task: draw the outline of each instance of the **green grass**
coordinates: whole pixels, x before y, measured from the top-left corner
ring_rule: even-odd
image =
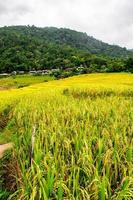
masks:
[[[13,88],[18,88],[27,87],[27,86],[39,83],[41,83],[49,81],[54,80],[54,77],[49,76],[47,75],[41,76],[25,75],[15,75],[17,76],[12,76],[5,78],[0,78],[0,88],[1,90]]]
[[[10,190],[9,199],[36,200],[129,200],[133,200],[133,122],[133,86],[133,75],[129,74],[93,74],[69,78],[64,80],[54,81],[40,84],[21,89],[9,91],[2,91],[0,97],[0,111],[6,115],[10,113],[7,125],[1,132],[5,141],[12,141],[16,144],[10,158],[7,163],[8,175],[10,181],[15,177],[15,185],[2,183],[3,195],[7,195]]]

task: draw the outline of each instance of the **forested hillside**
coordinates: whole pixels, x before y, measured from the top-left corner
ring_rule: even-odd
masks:
[[[84,67],[85,71],[124,71],[122,70],[128,71],[127,67],[124,60],[133,55],[132,52],[118,46],[109,45],[93,38],[84,33],[77,32],[69,29],[48,28],[38,28],[34,26],[13,26],[11,27],[6,27],[0,28],[0,72],[11,72],[14,70],[22,70],[27,71],[35,69],[37,70],[42,69],[47,69],[58,68],[62,69],[78,67]]]
[[[122,48],[116,45],[110,45],[94,38],[90,36],[89,36],[85,33],[79,32],[72,30],[64,28],[60,28],[60,29],[52,27],[47,27],[43,29],[40,29],[37,31],[36,28],[34,30],[38,32],[37,33],[39,37],[43,37],[44,35],[44,38],[50,41],[55,42],[59,44],[64,44],[69,45],[72,47],[87,51],[93,54],[102,55],[113,57],[121,57],[130,56],[131,54],[126,48]]]

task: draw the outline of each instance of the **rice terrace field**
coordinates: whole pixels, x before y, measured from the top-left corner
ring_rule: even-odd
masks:
[[[47,82],[25,85],[26,86],[8,90],[4,89],[0,90],[0,144],[13,143],[13,148],[7,151],[0,160],[0,200],[10,199],[11,200],[133,200],[133,74],[126,73],[98,74],[92,74],[76,76],[64,79],[56,80],[52,80]]]

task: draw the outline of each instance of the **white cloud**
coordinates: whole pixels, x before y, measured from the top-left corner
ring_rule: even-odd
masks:
[[[129,0],[81,0],[21,0],[5,0],[0,2],[0,18],[1,26],[8,25],[26,25],[28,24],[43,27],[47,26],[66,27],[88,33],[88,35],[91,35],[106,42],[113,44],[118,44],[122,46],[125,46],[129,48],[133,48],[133,22],[132,24],[133,18],[133,14],[132,10],[133,6],[133,1]]]

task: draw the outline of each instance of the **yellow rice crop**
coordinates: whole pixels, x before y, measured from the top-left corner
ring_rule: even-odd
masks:
[[[11,192],[8,199],[37,200],[52,200],[56,199],[61,200],[104,200],[108,199],[117,200],[127,200],[133,199],[133,102],[133,74],[94,74],[78,76],[51,82],[43,83],[24,88],[5,91],[0,91],[0,110],[1,114],[8,106],[11,106],[11,111],[12,117],[2,135],[12,132],[11,140],[15,143],[15,147],[10,162],[16,170],[10,170],[12,176],[15,176],[16,180],[15,192]]]

